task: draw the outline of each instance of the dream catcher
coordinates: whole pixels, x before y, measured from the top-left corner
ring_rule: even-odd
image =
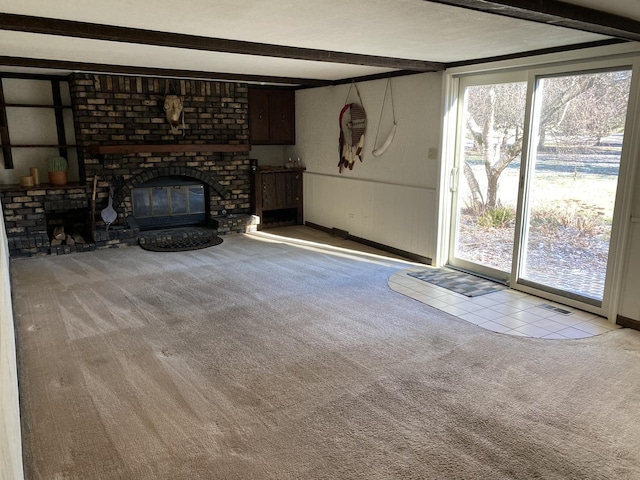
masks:
[[[362,105],[363,103],[356,84],[353,82],[349,89],[345,103],[339,115],[340,132],[339,143],[339,153],[340,159],[338,165],[341,174],[345,167],[352,170],[356,159],[362,162],[362,154],[364,143],[364,139],[366,128],[366,113]],[[349,103],[349,96],[354,86],[360,103]]]
[[[388,149],[392,142],[396,133],[397,125],[395,115],[394,105],[390,79],[388,79],[383,100],[378,127],[374,144],[374,149],[372,153],[375,158],[381,155]],[[384,109],[388,92],[389,94],[391,106],[392,120],[393,121],[391,129],[386,139],[379,147],[375,147],[378,143],[378,137],[383,116]]]

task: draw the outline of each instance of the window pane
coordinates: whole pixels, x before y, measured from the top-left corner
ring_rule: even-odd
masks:
[[[176,215],[185,214],[187,213],[187,187],[183,186],[178,187],[171,187],[171,206],[172,214]]]
[[[526,81],[466,87],[464,99],[465,117],[463,127],[464,136],[461,154],[454,241],[454,254],[456,258],[501,272],[508,273],[511,269],[514,245],[515,225],[526,96]]]
[[[603,300],[614,209],[631,76],[631,71],[614,71],[538,79],[539,113],[536,117],[538,137],[530,158],[533,170],[531,178],[527,230],[519,278],[596,301]]]
[[[190,213],[204,213],[205,209],[204,186],[200,185],[196,186],[189,186],[189,199]]]
[[[151,215],[150,198],[150,194],[149,189],[144,188],[137,188],[133,190],[132,198],[133,204],[133,215],[136,217],[147,217]]]
[[[169,215],[170,210],[169,207],[169,201],[167,189],[164,187],[155,187],[152,189],[153,195],[153,216],[165,215]]]

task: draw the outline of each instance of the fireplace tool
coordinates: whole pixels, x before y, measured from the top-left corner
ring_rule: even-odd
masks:
[[[101,216],[106,225],[106,231],[109,227],[117,217],[117,212],[112,208],[113,187],[110,187],[109,191],[108,206],[101,211]]]

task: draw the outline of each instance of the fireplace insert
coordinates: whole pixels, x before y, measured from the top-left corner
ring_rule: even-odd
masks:
[[[133,214],[141,230],[148,230],[197,225],[206,225],[208,216],[207,211],[208,203],[207,186],[201,182],[193,178],[178,176],[180,177],[158,177],[139,185],[132,190],[132,200]]]

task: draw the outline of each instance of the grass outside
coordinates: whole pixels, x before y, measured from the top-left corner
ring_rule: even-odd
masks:
[[[532,196],[535,207],[544,209],[580,206],[582,210],[591,211],[598,215],[602,215],[610,221],[612,219],[619,167],[619,154],[616,158],[618,163],[612,164],[609,156],[590,155],[581,162],[560,162],[556,160],[541,158],[536,167]],[[520,161],[514,161],[500,175],[498,194],[499,203],[503,206],[516,209],[520,171]],[[471,159],[468,162],[475,174],[482,192],[486,192],[486,177],[482,161]],[[466,182],[461,178],[460,189],[465,199],[469,197]]]

